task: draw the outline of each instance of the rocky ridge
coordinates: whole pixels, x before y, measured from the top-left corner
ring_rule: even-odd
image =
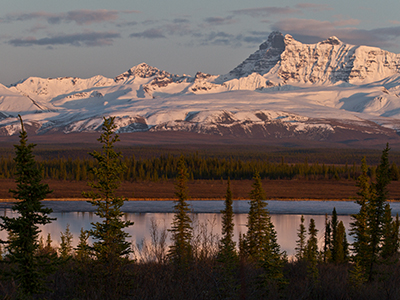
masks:
[[[243,136],[253,138],[296,138],[316,140],[329,140],[345,130],[349,136],[355,133],[396,137],[400,127],[400,55],[372,47],[345,44],[335,36],[315,44],[302,44],[289,35],[273,32],[257,50],[226,75],[213,75],[199,72],[194,76],[173,74],[142,63],[111,79],[99,75],[86,79],[72,77],[48,79],[33,77],[18,82],[8,87],[0,85],[0,135],[12,135],[18,132],[17,114],[21,114],[26,122],[38,135],[53,132],[88,132],[100,130],[103,116],[115,115],[119,132],[154,131],[184,131],[225,136]]]

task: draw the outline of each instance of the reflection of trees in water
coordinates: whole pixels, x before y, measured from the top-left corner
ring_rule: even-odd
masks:
[[[91,222],[95,222],[99,219],[91,212],[70,212],[66,213],[54,213],[50,215],[57,218],[57,220],[48,225],[41,227],[42,231],[41,235],[45,239],[50,232],[53,242],[53,246],[59,246],[60,242],[60,233],[65,231],[68,223],[73,236],[72,244],[75,248],[79,240],[79,236],[81,228],[88,229],[91,227]],[[173,217],[173,213],[126,213],[123,217],[136,223],[125,231],[131,235],[130,241],[136,244],[140,244],[144,241],[151,241],[152,220],[156,221],[159,230],[170,228]],[[294,214],[290,215],[286,214],[271,214],[271,218],[277,232],[278,240],[282,251],[286,251],[288,255],[294,255],[295,242],[297,238],[297,232],[300,222],[301,214]],[[207,231],[210,233],[221,235],[221,214],[202,214],[196,214],[196,224],[203,224],[207,226]],[[234,240],[238,242],[239,233],[246,233],[247,214],[234,214]],[[304,215],[306,227],[312,217],[315,220],[317,229],[319,230],[318,237],[319,247],[322,247],[323,241],[325,215]],[[342,220],[346,228],[349,229],[350,216],[339,216],[339,220]],[[6,214],[10,216],[14,213],[9,209],[1,209],[0,214],[2,215]],[[7,233],[5,232],[0,232],[0,239],[7,239]],[[169,235],[166,240],[167,244],[170,244]],[[351,237],[347,234],[350,243],[352,242]]]

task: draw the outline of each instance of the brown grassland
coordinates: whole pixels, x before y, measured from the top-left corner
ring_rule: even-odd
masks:
[[[307,180],[303,179],[289,180],[271,180],[265,179],[261,181],[269,199],[277,199],[288,200],[295,199],[308,200],[353,200],[356,196],[357,191],[356,182],[353,180]],[[148,181],[136,182],[123,182],[118,191],[118,195],[124,196],[130,200],[167,200],[174,199],[175,188],[173,180],[161,180],[157,182]],[[191,199],[196,200],[220,200],[224,199],[226,191],[226,180],[194,180],[187,183],[188,188]],[[81,192],[89,190],[87,182],[82,181],[45,180],[53,191],[48,197],[52,199],[82,199]],[[234,199],[247,199],[251,190],[252,180],[233,180],[231,184]],[[11,195],[8,190],[15,187],[15,183],[13,179],[0,179],[0,199],[10,199]],[[400,201],[400,182],[392,182],[389,186],[389,200]]]

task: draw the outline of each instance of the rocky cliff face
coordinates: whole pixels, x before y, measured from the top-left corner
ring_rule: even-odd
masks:
[[[303,44],[295,40],[289,35],[284,36],[278,32],[272,32],[265,43],[261,44],[258,50],[228,74],[236,78],[248,76],[253,73],[257,73],[266,77],[271,77],[275,76],[281,80],[280,84],[294,83],[327,83],[334,84],[338,82],[360,83],[361,82],[365,83],[380,80],[399,72],[400,68],[400,55],[394,54],[377,48],[364,46],[356,46],[342,43],[337,37],[331,37],[326,40],[316,44]]]

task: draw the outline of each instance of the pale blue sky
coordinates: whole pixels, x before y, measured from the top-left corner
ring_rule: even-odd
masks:
[[[73,76],[86,78],[100,74],[111,78],[142,62],[173,73],[194,75],[198,71],[214,74],[223,74],[230,71],[257,49],[273,30],[278,30],[304,43],[314,43],[335,35],[344,42],[374,46],[400,54],[400,4],[399,0],[365,1],[338,0],[334,1],[256,0],[237,1],[227,0],[204,0],[200,1],[160,0],[135,1],[129,0],[71,0],[67,1],[51,0],[5,0],[0,11],[0,83],[7,85],[30,76],[47,77]]]

